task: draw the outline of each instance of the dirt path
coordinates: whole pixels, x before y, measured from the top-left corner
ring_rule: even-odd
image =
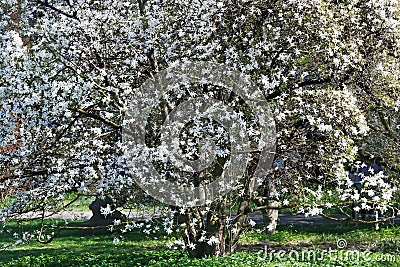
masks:
[[[340,221],[336,221],[327,219],[320,216],[314,216],[306,217],[303,215],[290,214],[286,213],[284,214],[279,214],[279,219],[278,224],[281,225],[336,225],[341,223]],[[91,217],[92,213],[90,212],[71,212],[69,211],[56,214],[50,216],[50,218],[62,219],[83,220],[87,220]],[[145,220],[152,216],[148,213],[138,212],[131,212],[128,218],[139,220]],[[258,224],[263,224],[263,218],[261,214],[254,214],[249,217],[253,220]],[[396,219],[389,222],[390,223],[400,224],[400,217],[397,217]],[[31,217],[35,214],[29,214],[25,217]],[[335,217],[341,217],[336,215]]]

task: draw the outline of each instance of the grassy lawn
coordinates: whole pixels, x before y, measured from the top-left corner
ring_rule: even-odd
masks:
[[[155,236],[147,236],[137,231],[122,235],[105,233],[96,235],[86,230],[65,230],[52,242],[48,244],[41,244],[35,241],[9,249],[0,251],[0,266],[171,266],[298,266],[400,266],[400,227],[383,226],[380,231],[375,231],[373,226],[349,224],[318,226],[280,226],[274,236],[268,236],[261,233],[249,232],[242,238],[239,252],[225,257],[200,259],[202,260],[189,259],[186,253],[178,250],[168,250],[165,245],[167,241],[178,236],[166,236],[161,233]],[[6,241],[12,240],[12,233],[0,233],[0,249]],[[346,239],[347,245],[342,249],[338,249],[337,241],[341,239]],[[38,222],[32,222],[27,226],[35,229],[39,227]],[[117,235],[122,240],[117,243],[112,242]]]

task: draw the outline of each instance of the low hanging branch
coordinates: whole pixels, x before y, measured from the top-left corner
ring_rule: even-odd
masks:
[[[102,122],[116,129],[121,130],[122,128],[123,127],[119,125],[98,115],[96,114],[90,113],[83,109],[79,108],[70,108],[69,110],[80,113],[81,114],[87,117],[89,117]]]
[[[335,217],[322,213],[318,214],[321,216],[327,219],[333,220],[336,221],[349,221],[354,222],[365,223],[369,224],[386,222],[396,218],[396,214],[400,210],[393,206],[388,206],[392,211],[392,215],[390,216],[379,219],[371,220],[361,220],[349,217],[348,215],[346,218],[341,218]],[[255,208],[252,208],[252,213],[263,210],[280,210],[289,208],[290,209],[298,209],[300,205],[290,205],[278,206],[262,205],[264,206],[259,206]],[[341,206],[352,205],[359,203],[363,203],[372,205],[377,204],[371,201],[355,201],[353,202],[349,201],[341,203],[340,202]],[[325,205],[318,205],[306,204],[301,206],[301,207],[305,208],[310,207],[325,207]],[[345,216],[347,214],[346,213],[342,211]],[[339,204],[334,206],[339,207]]]
[[[48,239],[44,240],[42,237],[45,230],[45,225],[46,225],[42,219],[42,223],[40,233],[37,237],[37,241],[40,243],[44,244],[48,244],[52,242],[62,231],[67,230],[86,230],[107,229],[111,231],[113,231],[110,229],[115,229],[113,228],[117,226],[119,227],[125,225],[129,225],[133,223],[134,222],[130,221],[127,221],[121,222],[117,225],[113,224],[106,225],[92,226],[61,226],[54,232],[52,234]],[[135,221],[134,223],[143,223],[147,221],[143,220],[141,221]],[[151,219],[154,221],[158,221],[157,219],[153,218]]]

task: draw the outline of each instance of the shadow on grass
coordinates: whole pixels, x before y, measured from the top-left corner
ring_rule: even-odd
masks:
[[[161,232],[148,236],[137,230],[122,235],[115,233],[92,234],[89,230],[64,230],[50,244],[41,244],[35,241],[17,247],[13,250],[0,251],[0,266],[172,266],[276,266],[277,262],[260,262],[256,253],[237,253],[221,258],[210,258],[199,260],[189,259],[186,252],[168,250],[165,246],[166,241],[178,236],[168,236]],[[339,225],[331,225],[327,226],[321,225],[279,226],[276,235],[270,236],[263,233],[249,232],[243,237],[244,247],[248,246],[253,249],[260,249],[264,247],[258,247],[262,242],[276,243],[281,246],[293,246],[291,242],[298,241],[297,248],[301,250],[301,244],[308,242],[313,246],[319,242],[331,246],[335,245],[338,238],[345,238],[351,246],[356,241],[368,242],[370,240],[374,241],[395,237],[400,240],[400,227],[383,226],[380,231],[376,231],[372,225],[359,225],[352,223],[344,223]],[[12,236],[13,231],[32,231],[40,229],[40,222],[35,221],[22,227],[15,223],[10,234],[0,234],[0,248],[2,241]],[[339,266],[393,266],[395,265],[371,264],[365,262],[355,265],[349,261]],[[310,266],[297,262],[288,262],[286,266]],[[337,262],[325,261],[319,265],[312,266],[330,266]],[[80,226],[80,221],[69,222],[68,226]],[[114,238],[120,238],[120,242],[114,244]],[[45,221],[50,224],[56,221]],[[381,247],[376,247],[378,252]]]
[[[349,249],[356,249],[362,251],[368,251],[380,253],[394,253],[400,256],[400,225],[393,226],[388,224],[381,225],[378,232],[373,225],[360,224],[348,222],[343,222],[345,223],[332,225],[288,225],[278,226],[276,234],[271,236],[265,233],[249,232],[241,238],[242,244],[241,251],[251,252],[260,251],[266,246],[277,251],[288,249],[310,249],[314,248],[323,249],[338,249],[338,243],[341,239],[346,244],[344,248]]]
[[[376,229],[374,224],[364,224],[349,222],[344,222],[340,224],[316,225],[293,225],[277,226],[277,233],[287,233],[311,235],[325,235],[346,236],[351,239],[355,233],[363,233],[367,234],[371,236],[378,236],[395,235],[400,236],[400,225],[380,224],[378,231]],[[270,237],[274,239],[274,236]]]
[[[106,232],[94,234],[91,230],[69,229],[65,229],[59,233],[51,243],[45,244],[40,243],[33,239],[29,242],[11,249],[0,251],[0,267],[7,263],[13,266],[36,266],[42,260],[46,260],[46,266],[54,266],[62,264],[62,266],[76,265],[80,266],[85,262],[91,262],[97,260],[108,261],[116,261],[120,264],[129,259],[129,266],[143,266],[147,262],[156,258],[165,257],[169,254],[164,244],[166,240],[171,239],[171,237],[162,232],[157,232],[149,236],[144,234],[137,229],[122,235],[117,232]],[[0,233],[0,249],[5,243],[15,241],[13,238],[13,233],[33,232],[39,230],[41,225],[39,221],[32,221],[22,226],[15,222],[11,223],[10,233]],[[78,226],[82,223],[79,221],[69,222],[68,226]],[[50,225],[57,221],[51,220],[45,222]],[[46,232],[56,231],[57,227]],[[117,238],[121,242],[113,242]],[[98,264],[90,265],[86,266],[98,266]]]

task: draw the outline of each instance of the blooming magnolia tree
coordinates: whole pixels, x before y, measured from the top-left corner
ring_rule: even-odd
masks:
[[[183,238],[176,243],[186,248],[191,256],[222,255],[235,251],[240,235],[256,224],[248,217],[253,212],[290,207],[308,215],[323,214],[333,207],[344,208],[354,204],[395,216],[393,200],[399,175],[398,156],[399,62],[399,9],[397,1],[369,0],[352,1],[308,0],[274,1],[197,1],[185,0],[168,3],[161,1],[54,1],[50,0],[20,1],[8,0],[0,5],[1,50],[0,57],[1,137],[2,147],[17,143],[21,145],[17,151],[1,151],[0,183],[19,188],[29,180],[29,189],[16,195],[12,203],[0,212],[0,219],[5,223],[30,211],[56,212],[65,208],[64,195],[70,191],[82,195],[110,196],[125,195],[125,201],[132,201],[142,190],[157,200],[165,213],[163,226],[169,234],[177,222]],[[358,198],[348,171],[358,160],[370,162],[377,153],[388,170],[386,180],[381,174],[366,176],[364,183],[374,187],[374,193],[368,198]],[[142,225],[134,222],[125,224],[123,232]],[[382,137],[393,145],[388,151],[386,140],[378,144],[372,140]],[[13,134],[18,122],[12,116],[24,119],[18,126],[19,135]],[[158,230],[159,226],[148,226],[144,231]],[[267,226],[271,232],[275,226],[273,222]],[[44,233],[35,235],[42,240]]]

